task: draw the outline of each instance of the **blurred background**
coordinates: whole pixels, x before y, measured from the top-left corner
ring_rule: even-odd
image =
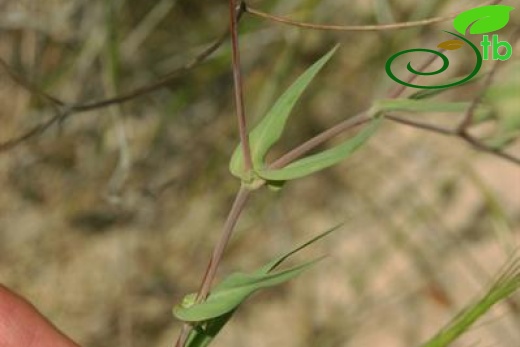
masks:
[[[0,155],[0,281],[29,298],[52,321],[83,346],[110,347],[171,346],[181,325],[172,316],[170,308],[188,293],[196,290],[239,184],[228,172],[228,160],[238,141],[232,98],[229,46],[227,42],[204,63],[156,91],[122,104],[75,114],[41,134]],[[520,244],[520,167],[489,154],[479,153],[461,141],[387,122],[366,147],[337,167],[288,184],[277,194],[265,189],[255,194],[241,219],[220,271],[220,277],[236,270],[248,271],[340,222],[345,226],[301,255],[301,259],[324,254],[330,255],[311,271],[285,285],[255,296],[244,305],[214,345],[231,347],[298,346],[416,346],[440,329],[457,312],[485,290],[501,267]],[[228,23],[227,2],[102,0],[0,0],[0,56],[17,72],[35,85],[66,102],[93,102],[151,83],[191,60],[224,31]],[[395,85],[384,73],[384,63],[393,53],[410,48],[432,48],[449,37],[440,30],[451,30],[450,21],[425,28],[367,33],[308,31],[268,22],[246,14],[240,23],[246,109],[253,125],[297,75],[338,42],[342,47],[310,87],[294,111],[281,142],[270,155],[274,158],[310,137],[368,107]],[[448,14],[475,6],[475,1],[432,1],[250,0],[249,4],[265,11],[315,23],[366,24],[400,22]],[[494,118],[474,129],[486,142],[507,144],[506,151],[519,156],[520,73],[519,44],[513,41],[513,57],[499,67],[495,83],[485,96]],[[55,108],[14,82],[4,70],[0,74],[0,143],[6,142],[55,115]],[[455,346],[520,346],[520,296],[487,314]],[[443,78],[464,74],[475,66],[468,51],[449,52],[452,65]],[[438,100],[472,100],[482,85],[477,83],[445,92]],[[454,127],[462,115],[410,115],[437,124]],[[515,12],[508,27],[498,32],[505,41],[520,18]],[[421,62],[429,57],[418,55],[396,64],[403,71],[407,60]],[[489,71],[492,61],[484,62],[483,71]]]

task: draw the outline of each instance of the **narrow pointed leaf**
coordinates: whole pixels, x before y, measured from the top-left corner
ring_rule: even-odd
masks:
[[[292,163],[281,169],[273,170],[259,170],[258,175],[265,180],[276,181],[284,181],[304,177],[327,168],[335,165],[342,161],[351,155],[364,144],[368,141],[368,140],[377,130],[382,118],[376,118],[362,131],[352,138],[337,146],[314,155],[309,156]]]
[[[453,21],[453,25],[456,30],[464,36],[469,27],[469,34],[484,34],[496,31],[506,26],[510,18],[510,13],[514,8],[514,7],[503,5],[489,5],[487,6],[478,7],[464,12],[458,15]]]
[[[249,137],[252,158],[254,167],[258,168],[262,167],[264,158],[266,154],[269,150],[281,136],[291,111],[307,87],[317,74],[330,59],[339,46],[336,46],[304,72],[280,97],[266,115],[252,131]],[[241,145],[239,145],[235,150],[231,159],[230,166],[230,170],[232,174],[243,179],[244,173],[244,165]]]
[[[262,267],[255,272],[257,274],[266,274],[272,271],[280,265],[286,260],[293,255],[313,244],[318,241],[327,236],[338,229],[343,225],[341,224],[331,228],[309,240],[301,245],[286,253],[273,260]]]
[[[236,308],[251,295],[258,290],[278,285],[287,281],[297,276],[316,263],[320,259],[317,259],[286,270],[274,273],[264,274],[251,274],[237,273],[230,276],[212,291],[207,300],[199,304],[194,304],[190,306],[177,305],[173,311],[175,316],[182,321],[191,322],[199,322],[208,320],[219,317],[232,311]]]
[[[394,111],[420,113],[427,112],[436,112],[459,113],[466,111],[470,107],[470,102],[447,102],[435,100],[424,100],[402,99],[389,99],[387,100],[379,100],[375,102],[375,108],[380,111],[385,112],[392,112]],[[490,112],[490,108],[485,105],[479,105],[476,111],[477,113]]]
[[[240,273],[233,274],[227,278],[212,291],[212,295],[216,292],[235,289],[235,288],[247,286],[255,276],[260,277],[267,275],[271,272],[288,258],[298,252],[328,235],[339,228],[342,225],[338,225],[320,234],[303,244],[276,258],[260,268],[251,275],[247,275]],[[227,323],[234,314],[235,308],[228,312],[217,317],[206,320],[204,325],[198,325],[191,331],[186,343],[186,347],[206,347],[212,342],[215,337]],[[194,293],[186,296],[179,308],[179,307],[174,308],[174,312],[182,314],[183,309],[194,306],[195,302],[196,294]],[[312,265],[312,262],[300,266],[306,267]],[[294,271],[297,267],[287,271]],[[291,275],[296,275],[299,273],[292,273]]]

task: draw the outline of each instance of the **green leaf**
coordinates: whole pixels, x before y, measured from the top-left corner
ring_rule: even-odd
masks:
[[[320,234],[299,246],[273,260],[257,270],[255,273],[260,274],[267,274],[275,269],[291,256],[304,249],[330,234],[340,228],[344,224],[340,224]]]
[[[437,112],[460,113],[466,111],[471,104],[468,102],[447,102],[435,100],[424,100],[402,99],[383,99],[375,102],[375,107],[378,111],[387,112],[396,112],[394,111],[419,113],[426,112]],[[491,112],[489,107],[485,105],[479,105],[477,108],[476,113],[487,113]]]
[[[303,177],[337,164],[348,157],[363,145],[376,131],[381,121],[380,116],[371,122],[365,129],[352,138],[337,146],[314,155],[309,156],[290,164],[283,168],[275,170],[258,170],[258,175],[262,178],[269,181],[284,181]]]
[[[258,290],[278,285],[287,281],[297,276],[321,259],[316,259],[283,271],[274,273],[262,274],[252,273],[254,274],[236,273],[231,275],[223,281],[220,285],[216,286],[206,301],[186,307],[181,305],[175,307],[173,311],[175,316],[182,321],[191,322],[201,322],[224,315],[234,310],[251,295]]]
[[[197,305],[194,301],[196,294],[193,293],[188,295],[183,299],[181,304],[176,306],[173,311],[175,316],[183,321],[194,322],[198,322],[207,321],[205,330],[194,330],[192,339],[202,342],[215,336],[231,316],[232,312],[246,299],[252,294],[258,290],[280,284],[289,280],[295,277],[307,269],[321,259],[321,258],[301,264],[292,268],[283,271],[273,272],[275,269],[291,256],[328,235],[339,228],[341,224],[324,232],[301,245],[274,259],[250,274],[240,273],[235,273],[229,276],[214,288],[206,301]],[[198,346],[206,346],[203,344],[187,345],[191,347]]]
[[[249,138],[254,169],[263,167],[263,161],[265,156],[269,150],[281,136],[289,116],[296,103],[309,84],[337,50],[338,46],[336,46],[304,72],[279,98],[267,114],[251,132]],[[235,149],[230,162],[230,170],[233,175],[242,179],[246,178],[241,144]]]
[[[463,12],[456,17],[453,22],[453,25],[456,30],[463,35],[465,35],[468,28],[470,29],[470,34],[484,34],[496,31],[506,26],[510,18],[510,13],[514,8],[514,7],[503,5],[489,5],[476,8]]]
[[[236,307],[228,312],[217,317],[209,319],[202,325],[196,325],[190,334],[187,340],[186,347],[204,347],[208,346],[234,314]],[[276,258],[255,271],[251,276],[265,276],[274,270],[286,260],[293,255],[298,252],[328,235],[339,228],[342,225],[339,225],[330,229],[286,253]],[[246,275],[245,281],[241,281],[241,276],[243,279],[243,274],[234,274],[228,278],[215,288],[210,297],[216,292],[224,290],[231,290],[236,287],[246,285],[249,280]],[[174,308],[174,313],[180,311],[182,316],[184,311],[196,305],[195,302],[196,294],[189,294],[183,300],[179,307]],[[307,266],[306,263],[300,266]]]

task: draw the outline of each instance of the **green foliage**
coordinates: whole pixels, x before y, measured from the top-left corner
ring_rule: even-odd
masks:
[[[280,97],[266,115],[260,122],[251,132],[249,136],[252,160],[255,170],[263,168],[264,164],[264,157],[270,149],[280,138],[284,129],[289,116],[296,103],[310,83],[337,50],[338,46],[336,46],[303,73]],[[230,171],[235,176],[244,179],[247,174],[245,171],[241,144],[234,151],[230,164]]]
[[[286,181],[307,176],[324,169],[335,165],[342,161],[353,153],[368,141],[371,137],[378,129],[382,119],[381,117],[377,117],[362,131],[352,138],[337,146],[314,155],[309,156],[294,162],[281,169],[275,170],[260,170],[257,174],[262,178],[269,181]]]
[[[207,346],[229,320],[239,305],[254,293],[260,290],[281,284],[297,276],[315,264],[320,258],[303,263],[285,270],[273,271],[291,256],[328,235],[340,227],[336,226],[269,262],[252,273],[236,273],[232,274],[218,284],[204,302],[196,303],[196,292],[185,296],[181,303],[173,308],[173,314],[179,319],[196,325],[188,340],[187,347],[198,347]]]
[[[216,286],[209,297],[202,303],[196,304],[193,299],[193,294],[184,299],[182,304],[174,308],[174,314],[178,319],[188,322],[199,322],[218,317],[230,312],[235,309],[252,294],[258,290],[278,285],[287,281],[297,276],[317,261],[310,261],[284,271],[269,273],[263,273],[259,271],[250,274],[244,273],[233,273]]]
[[[446,102],[435,100],[424,100],[402,99],[389,99],[387,100],[379,100],[375,102],[374,106],[377,110],[385,112],[393,112],[398,111],[402,112],[423,113],[436,112],[459,113],[466,111],[471,105],[469,102]],[[477,108],[476,113],[489,113],[490,111],[489,107],[480,104]]]
[[[253,173],[245,173],[242,151],[240,144],[234,152],[230,162],[230,172],[250,186],[254,186],[255,181],[285,181],[307,176],[314,173],[337,164],[349,156],[364,144],[376,131],[380,123],[380,119],[375,120],[363,131],[354,137],[335,147],[317,154],[306,157],[290,164],[283,168],[274,170],[269,169],[264,161],[267,153],[280,138],[287,123],[288,118],[297,101],[310,83],[337,50],[336,46],[304,72],[281,96],[262,120],[252,131],[249,136],[253,166]],[[278,190],[282,183],[273,183],[271,186]]]

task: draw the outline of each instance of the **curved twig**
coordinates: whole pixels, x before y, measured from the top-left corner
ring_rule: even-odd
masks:
[[[329,31],[353,31],[357,32],[382,31],[407,29],[409,28],[426,26],[447,21],[456,17],[459,13],[450,14],[445,16],[415,21],[389,24],[375,25],[340,25],[318,24],[293,20],[287,17],[270,14],[248,6],[245,6],[245,11],[250,14],[261,18],[280,23],[306,29]],[[500,1],[491,1],[483,4],[482,6],[492,3],[502,2]]]
[[[188,71],[196,67],[203,62],[217,50],[225,41],[230,31],[226,30],[223,34],[205,49],[189,62],[164,76],[157,81],[118,96],[98,101],[87,103],[68,103],[41,90],[16,72],[0,57],[0,65],[9,75],[18,84],[31,93],[49,102],[54,106],[58,108],[66,109],[66,111],[60,111],[57,115],[46,121],[33,127],[21,135],[0,143],[0,153],[11,149],[30,139],[43,133],[56,123],[60,122],[76,114],[125,102],[152,92],[164,87]]]
[[[0,153],[10,150],[28,140],[32,138],[42,134],[55,124],[61,122],[67,118],[70,114],[68,110],[66,111],[57,110],[57,114],[51,118],[35,126],[27,131],[23,134],[15,138],[8,140],[4,142],[0,143]]]

